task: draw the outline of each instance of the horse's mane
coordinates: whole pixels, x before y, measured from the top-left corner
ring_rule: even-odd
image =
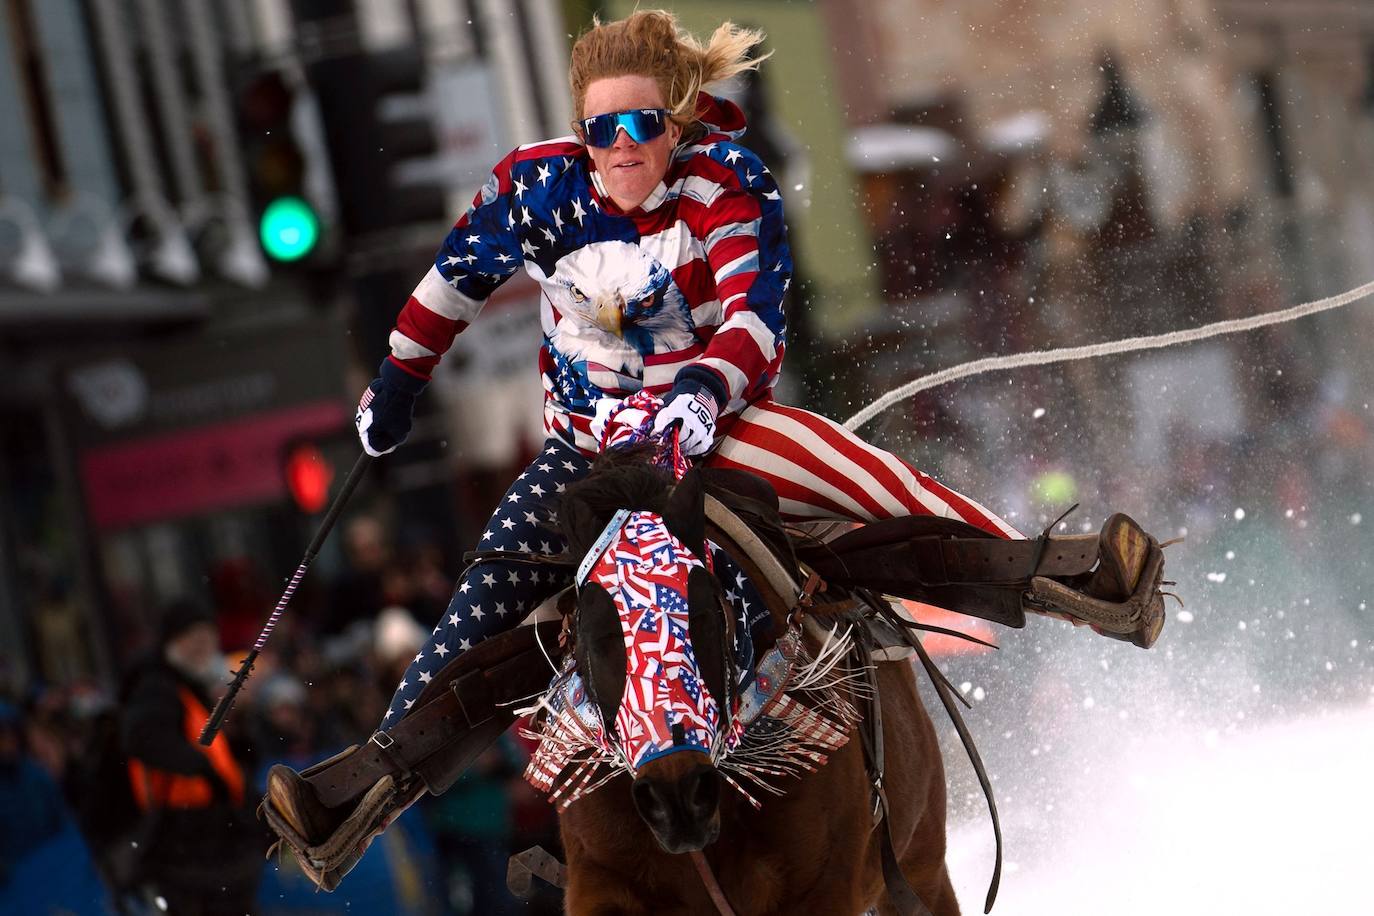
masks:
[[[585,478],[568,486],[562,497],[563,507],[577,501],[587,511],[559,513],[559,522],[575,556],[584,553],[603,525],[618,510],[624,508],[662,512],[673,485],[671,474],[653,464],[655,443],[647,442],[639,445],[608,450],[598,455]],[[795,565],[791,544],[780,517],[776,494],[763,479],[743,471],[701,468],[706,491],[721,500],[770,546],[777,556],[790,566]]]
[[[562,497],[562,505],[566,507],[573,503],[581,503],[588,512],[559,512],[559,522],[575,553],[581,553],[589,544],[582,543],[595,536],[597,532],[588,530],[586,521],[591,517],[603,524],[617,511],[624,508],[662,512],[673,485],[672,474],[652,464],[656,444],[651,442],[640,445],[605,450],[595,459],[589,472],[584,478],[568,486]]]

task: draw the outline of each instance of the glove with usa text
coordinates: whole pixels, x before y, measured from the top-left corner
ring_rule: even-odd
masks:
[[[381,364],[380,377],[372,381],[362,395],[355,416],[355,423],[362,446],[369,456],[378,457],[394,451],[407,437],[411,428],[416,396],[424,390],[428,380],[412,374],[387,358]]]
[[[702,454],[712,448],[719,408],[715,398],[709,390],[699,385],[680,384],[666,396],[664,406],[657,412],[652,431],[657,435],[665,435],[672,424],[680,424],[679,445],[684,455],[693,456]]]

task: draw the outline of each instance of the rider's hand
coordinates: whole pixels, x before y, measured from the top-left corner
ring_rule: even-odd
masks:
[[[713,445],[718,412],[719,408],[714,396],[706,388],[694,385],[689,389],[685,386],[676,387],[665,399],[664,405],[656,415],[652,431],[657,435],[664,435],[673,423],[680,423],[679,445],[684,455],[693,456],[702,454],[709,450]]]
[[[361,397],[355,416],[355,423],[362,446],[368,455],[376,457],[390,453],[405,440],[410,431],[416,396],[424,389],[428,381],[406,371],[388,358],[382,362],[379,378],[372,381]]]
[[[623,399],[611,397],[604,397],[597,400],[595,404],[593,418],[590,425],[590,431],[598,444],[602,444],[606,431],[606,426],[612,413],[623,403]]]

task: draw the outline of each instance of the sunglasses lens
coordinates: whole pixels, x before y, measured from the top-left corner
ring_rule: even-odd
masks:
[[[603,148],[612,146],[619,131],[622,127],[635,143],[644,143],[664,133],[666,129],[665,111],[655,109],[641,109],[601,115],[583,120],[582,124],[585,141],[589,146]]]
[[[601,115],[587,119],[582,122],[585,141],[587,145],[600,148],[611,146],[614,142],[618,126],[614,115]]]
[[[638,143],[642,143],[652,139],[664,133],[666,124],[661,112],[657,110],[637,110],[622,114],[622,123],[633,140]]]

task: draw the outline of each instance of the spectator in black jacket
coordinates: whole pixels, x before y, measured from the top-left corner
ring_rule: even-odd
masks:
[[[123,691],[123,739],[132,790],[145,819],[140,832],[145,836],[139,878],[166,900],[169,912],[185,914],[250,914],[266,842],[245,805],[245,768],[223,733],[207,749],[197,739],[213,705],[210,689],[224,686],[228,672],[221,652],[213,615],[191,603],[175,603],[164,612],[158,651],[130,673]]]

